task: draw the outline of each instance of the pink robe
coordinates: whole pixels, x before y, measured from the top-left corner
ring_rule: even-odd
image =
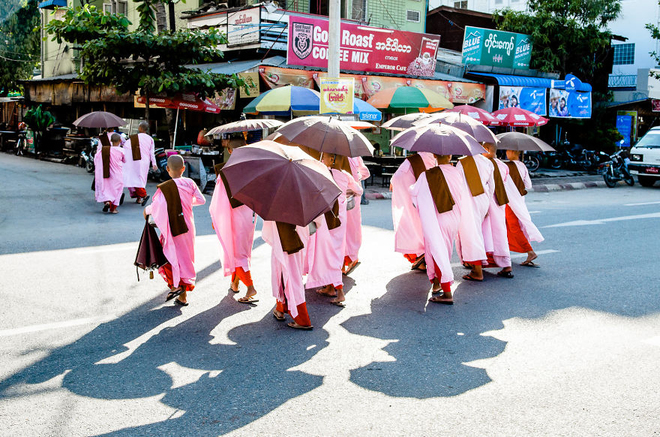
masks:
[[[342,269],[344,263],[345,243],[345,237],[347,225],[346,195],[342,194],[338,197],[339,207],[339,219],[342,225],[329,231],[324,215],[319,221],[319,225],[315,234],[311,236],[307,252],[309,272],[306,284],[307,288],[315,288],[331,284],[336,287],[343,286]],[[345,171],[330,169],[334,180],[343,194],[349,189],[357,193],[362,193],[362,189],[351,175]]]
[[[289,311],[292,317],[298,317],[298,305],[305,303],[305,287],[303,281],[303,267],[306,250],[305,249],[293,254],[289,254],[283,251],[281,245],[276,223],[272,221],[264,221],[262,232],[262,237],[266,243],[272,247],[271,263],[272,291],[274,297],[280,302],[286,302]],[[306,247],[309,239],[309,232],[307,227],[296,226],[296,230],[302,242]]]
[[[460,229],[466,235],[471,235],[467,232],[477,233],[472,203],[469,198],[471,195],[462,170],[447,164],[440,165],[455,203],[452,210],[439,214],[433,200],[425,172],[410,189],[411,199],[418,209],[424,236],[426,265],[428,277],[432,281],[436,276],[433,261],[437,264],[441,272],[440,283],[452,282],[454,278],[451,266],[451,259],[454,242]],[[466,239],[463,246],[464,256],[477,260],[486,258],[483,248],[474,243],[474,239]]]
[[[462,250],[462,241],[466,238],[472,238],[476,244],[480,245],[484,249],[483,253],[486,254],[482,228],[483,222],[488,212],[490,203],[490,199],[493,195],[495,188],[493,176],[494,170],[493,165],[488,158],[477,154],[474,159],[484,189],[484,193],[476,196],[469,195],[472,200],[476,230],[471,232],[476,232],[476,234],[464,236],[460,231],[456,244],[457,251],[462,261],[473,261],[486,260],[486,258],[472,259],[465,257]],[[456,167],[463,170],[463,166],[460,159]]]
[[[395,251],[404,254],[410,254],[421,255],[425,250],[423,233],[418,211],[413,205],[409,190],[410,187],[415,184],[415,177],[410,163],[406,160],[400,166],[391,178],[392,192],[392,215],[395,237]],[[427,169],[434,168],[437,164],[434,154],[425,152],[420,152],[419,154],[422,158]]]
[[[98,202],[104,202],[109,201],[118,207],[123,190],[123,177],[124,155],[122,149],[117,146],[110,146],[110,178],[103,178],[103,164],[101,148],[99,148],[94,158],[95,172],[95,200]]]
[[[487,253],[493,253],[493,258],[496,264],[500,267],[510,267],[511,263],[505,215],[505,205],[499,206],[494,191],[489,200],[488,214],[483,222],[482,229],[485,248]],[[505,186],[508,178],[509,169],[500,159],[495,159]]]
[[[511,177],[508,177],[505,183],[505,187],[509,201],[508,205],[519,220],[521,229],[528,241],[543,242],[544,238],[533,222],[527,208],[524,196],[521,196]],[[521,161],[514,161],[520,173],[526,189],[532,189],[532,183],[526,166]]]
[[[345,256],[347,256],[353,261],[358,260],[359,250],[361,246],[362,242],[361,201],[362,193],[358,194],[357,191],[354,197],[355,206],[352,210],[347,210],[347,225],[345,247]],[[370,178],[370,173],[360,156],[355,158],[348,158],[352,175],[361,188],[361,181]]]
[[[205,204],[206,200],[196,184],[192,179],[183,177],[174,179],[177,185],[181,200],[183,215],[188,229],[186,233],[173,237],[171,232],[165,197],[159,188],[154,195],[152,203],[145,208],[146,214],[152,215],[155,222],[161,233],[160,238],[163,247],[163,251],[172,268],[173,283],[175,287],[182,281],[188,284],[195,285],[196,273],[194,265],[194,246],[196,232],[192,207]]]
[[[216,183],[209,210],[214,228],[221,245],[222,257],[222,265],[225,276],[230,276],[239,266],[246,272],[250,270],[252,248],[256,223],[253,211],[244,205],[232,209],[222,178],[217,178]]]
[[[145,188],[147,183],[147,178],[150,165],[157,165],[154,153],[154,141],[151,136],[145,133],[138,133],[140,145],[141,158],[138,162],[133,160],[131,140],[125,142],[123,148],[125,156],[124,176],[124,186],[132,188]]]

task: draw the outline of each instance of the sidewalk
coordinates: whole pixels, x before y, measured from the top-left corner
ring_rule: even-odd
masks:
[[[539,169],[537,172],[531,173],[533,187],[529,192],[545,192],[591,188],[601,188],[606,186],[601,175],[592,174],[582,171],[563,170]],[[365,198],[369,200],[386,199],[391,199],[391,193],[388,187],[380,187],[380,178],[376,178],[374,185],[367,186],[365,190]]]

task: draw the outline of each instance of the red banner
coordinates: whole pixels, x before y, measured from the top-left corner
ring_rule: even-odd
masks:
[[[259,73],[264,81],[271,90],[282,86],[291,85],[299,86],[312,89],[314,86],[313,72],[301,70],[263,66],[259,68]]]
[[[402,74],[431,77],[435,74],[436,57],[440,39],[438,35],[425,34],[364,26],[342,22],[340,26],[340,69],[379,73]],[[289,16],[287,64],[327,69],[328,43],[328,19]]]

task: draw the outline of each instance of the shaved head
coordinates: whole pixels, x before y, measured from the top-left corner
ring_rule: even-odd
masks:
[[[170,155],[167,161],[167,166],[168,166],[170,170],[177,172],[184,168],[184,161],[181,155]]]
[[[487,151],[483,155],[487,157],[488,158],[495,158],[496,156],[497,148],[495,144],[491,143],[483,143],[483,148]]]
[[[121,137],[119,134],[115,133],[114,132],[111,136],[111,140],[112,144],[119,144],[121,141]]]
[[[143,121],[139,123],[138,128],[139,132],[143,133],[147,133],[149,129],[149,125],[148,122],[144,121]]]

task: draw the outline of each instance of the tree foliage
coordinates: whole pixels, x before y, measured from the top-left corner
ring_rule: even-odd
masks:
[[[0,42],[0,95],[4,96],[11,91],[19,90],[18,80],[31,79],[34,68],[39,64],[40,48],[39,28],[40,22],[38,0],[33,0],[0,2]]]
[[[507,9],[496,11],[494,18],[500,30],[529,34],[533,42],[532,63],[531,67],[546,72],[558,72],[563,76],[569,72],[585,80],[592,81],[598,70],[602,67],[607,56],[611,35],[607,28],[608,23],[614,20],[619,16],[621,9],[620,0],[528,0],[528,12],[520,12]]]
[[[59,43],[63,40],[75,44],[80,50],[80,56],[83,61],[80,76],[85,83],[115,87],[119,93],[134,93],[138,91],[148,97],[157,93],[172,94],[179,92],[196,92],[203,98],[229,86],[240,86],[243,82],[236,76],[226,76],[185,66],[219,61],[223,55],[218,46],[226,41],[224,35],[213,29],[205,32],[185,29],[173,32],[167,31],[158,34],[154,33],[154,16],[151,6],[156,3],[169,3],[170,0],[139,0],[140,23],[136,31],[129,31],[130,21],[122,15],[106,15],[89,5],[67,10],[62,21],[51,21],[47,26],[47,30]]]

